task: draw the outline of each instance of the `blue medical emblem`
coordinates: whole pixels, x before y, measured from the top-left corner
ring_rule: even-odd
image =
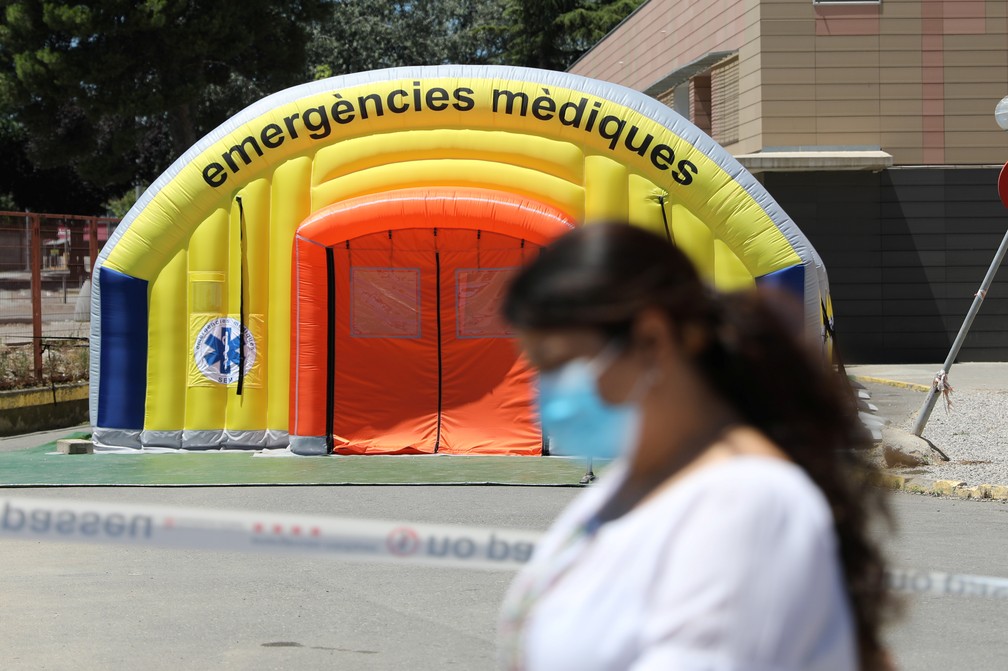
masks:
[[[241,330],[241,326],[238,321],[232,318],[219,318],[210,321],[202,329],[197,337],[194,349],[194,357],[198,368],[203,375],[213,381],[224,384],[230,384],[237,381],[241,362],[240,348],[244,340],[245,356],[244,367],[246,376],[256,360],[256,343],[248,328],[243,329],[244,338],[238,335]]]

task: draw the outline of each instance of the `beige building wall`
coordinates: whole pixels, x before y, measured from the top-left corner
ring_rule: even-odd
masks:
[[[806,0],[762,0],[761,9],[762,93],[764,107],[763,146],[878,146],[893,155],[895,165],[993,164],[1004,162],[1008,141],[993,121],[993,107],[1008,91],[1008,3],[1003,0],[884,0],[880,3],[845,6],[814,4]]]
[[[761,108],[759,72],[759,39],[760,35],[759,0],[649,0],[568,70],[573,73],[617,83],[637,90],[646,91],[670,73],[712,52],[735,51],[739,52],[739,142],[728,147],[738,153],[759,150]],[[667,99],[663,91],[651,91],[656,97]]]
[[[572,67],[572,72],[646,90],[671,72],[711,52],[738,50],[738,142],[726,146],[736,155],[777,147],[879,147],[893,155],[895,165],[986,165],[1003,163],[1008,152],[1008,136],[993,123],[993,106],[1008,93],[1008,0],[884,0],[877,4],[830,5],[804,0],[713,0],[650,0]]]
[[[757,0],[651,0],[645,4],[570,68],[570,72],[609,81],[643,91],[673,70],[714,51],[737,50],[744,42],[748,26],[754,22],[749,10],[757,6]]]

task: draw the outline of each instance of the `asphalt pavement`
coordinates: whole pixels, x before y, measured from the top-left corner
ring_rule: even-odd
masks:
[[[892,566],[956,573],[1008,577],[1008,556],[1005,552],[1005,539],[1008,535],[1008,505],[1002,502],[980,501],[963,501],[896,492],[890,500],[899,528],[886,545]],[[991,599],[921,595],[906,599],[903,617],[890,628],[887,638],[900,669],[907,671],[954,671],[972,669],[1002,669],[1008,667],[1008,639],[1005,635],[1003,618],[1008,610],[1008,601]]]
[[[896,426],[910,425],[917,416],[926,397],[926,391],[931,385],[942,364],[888,364],[854,365],[846,367],[846,372],[862,383],[871,394],[871,402],[879,407],[879,414],[888,419]],[[948,377],[955,390],[952,395],[953,399],[963,395],[1008,391],[1008,362],[969,362],[954,365],[948,373]]]
[[[1008,362],[966,362],[954,364],[947,373],[955,388],[964,391],[1008,391]],[[857,376],[867,376],[899,382],[919,385],[930,386],[936,374],[942,367],[941,362],[932,364],[873,364],[847,366],[847,373]]]
[[[309,557],[170,550],[0,540],[2,563],[0,574],[0,643],[5,669],[202,669],[410,669],[493,669],[495,613],[511,577],[510,573],[340,562]],[[369,487],[273,488],[16,490],[15,495],[377,518],[502,527],[543,529],[577,490],[540,488],[424,487]]]
[[[493,669],[494,665],[494,625],[498,607],[512,575],[502,571],[477,571],[342,562],[318,558],[0,540],[0,640],[5,668],[16,669],[307,669],[338,668],[369,670]],[[359,517],[542,530],[580,490],[561,488],[495,487],[225,487],[215,488],[18,489],[14,495]],[[887,553],[895,567],[1008,577],[1004,539],[1008,534],[1008,504],[996,501],[965,501],[899,493],[890,498],[898,527],[884,538]],[[1006,611],[1006,601],[924,595],[908,597],[903,617],[889,628],[887,638],[901,670],[1004,668],[1008,645],[1000,618]],[[918,389],[866,382],[880,413],[896,421],[912,416],[924,397]],[[957,367],[951,375],[961,389],[1008,389],[1008,363]],[[914,384],[929,384],[938,366],[896,367],[853,367],[852,374]],[[0,441],[0,450],[34,446],[52,439],[50,433]]]
[[[370,670],[491,669],[494,662],[494,624],[498,607],[511,577],[508,573],[350,563],[315,558],[15,541],[2,541],[0,581],[0,639],[5,669],[307,669],[338,668]],[[579,491],[560,488],[486,487],[251,487],[191,489],[82,489],[16,490],[16,495],[362,517],[542,530]],[[1008,532],[1008,505],[895,494],[892,501],[899,528],[885,539],[894,566],[952,572],[1008,576],[1003,540]],[[910,599],[904,619],[890,629],[889,639],[901,669],[999,668],[1008,656],[1008,639],[1003,634],[1004,601],[924,596]]]
[[[91,428],[89,424],[84,424],[76,426],[4,437],[0,438],[0,453],[17,451],[37,447],[54,441],[79,431],[89,432]]]

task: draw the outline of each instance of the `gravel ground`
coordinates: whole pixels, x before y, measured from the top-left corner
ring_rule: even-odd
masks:
[[[947,479],[964,481],[969,485],[987,484],[1008,485],[1008,391],[991,389],[959,388],[952,395],[952,406],[947,412],[943,400],[939,398],[922,435],[949,457],[950,461],[909,469],[894,469],[897,473],[920,476],[926,479]],[[910,431],[925,397],[925,393],[873,384],[866,384],[872,402],[878,406],[878,415],[889,420],[891,427]],[[868,455],[877,465],[883,466],[882,449],[877,448]]]
[[[946,413],[943,400],[939,400],[922,435],[948,456],[951,461],[920,468],[935,479],[963,480],[969,485],[988,484],[1008,484],[1008,391],[978,391],[968,390],[952,394],[953,405]],[[894,426],[908,430],[912,428],[914,415],[901,424],[894,422]]]

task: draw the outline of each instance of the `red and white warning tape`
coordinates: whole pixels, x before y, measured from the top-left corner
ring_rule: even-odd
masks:
[[[1008,578],[903,569],[891,569],[886,576],[887,582],[891,590],[915,594],[927,594],[941,596],[980,597],[1008,599]]]
[[[410,523],[391,521],[126,504],[4,496],[0,498],[0,539],[29,539],[68,542],[106,543],[169,548],[310,554],[350,560],[375,561],[495,570],[515,570],[528,561],[541,534],[535,531]],[[890,570],[886,578],[890,589],[906,593],[1008,599],[1008,578],[898,569]]]
[[[389,521],[171,507],[15,497],[0,497],[0,538],[137,545],[170,548],[314,554],[336,558],[450,566],[484,569],[514,569],[528,561],[540,533],[528,531],[474,528],[448,525],[418,524]]]

